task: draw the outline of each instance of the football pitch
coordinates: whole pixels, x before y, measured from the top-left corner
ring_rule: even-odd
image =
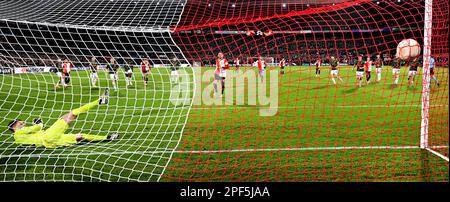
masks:
[[[239,105],[193,105],[187,104],[174,106],[169,100],[171,88],[169,68],[154,68],[148,86],[144,88],[137,68],[134,73],[135,86],[126,88],[122,71],[120,75],[119,92],[111,92],[109,105],[99,107],[79,117],[67,132],[101,134],[117,132],[122,136],[117,141],[101,143],[87,143],[65,148],[53,149],[18,147],[6,126],[11,119],[18,118],[30,123],[33,118],[42,117],[46,128],[67,112],[97,98],[106,87],[112,88],[107,74],[100,71],[100,89],[90,88],[88,71],[77,71],[72,73],[71,87],[64,89],[55,89],[56,76],[50,73],[11,75],[0,75],[0,123],[1,127],[0,144],[0,181],[448,181],[448,162],[429,152],[419,149],[421,114],[422,74],[418,74],[412,87],[407,86],[407,68],[402,67],[399,85],[393,85],[391,67],[384,67],[381,81],[375,84],[376,72],[372,72],[372,83],[360,88],[356,86],[355,71],[350,67],[344,67],[339,71],[344,82],[332,86],[328,68],[322,68],[321,77],[314,77],[315,67],[304,66],[300,67],[287,67],[285,75],[278,77],[278,106],[276,116],[259,116],[259,109],[268,107],[246,103]],[[429,144],[448,157],[449,102],[448,97],[448,68],[437,68],[436,73],[441,83],[439,88],[432,82],[430,97]],[[189,84],[189,97],[193,96],[193,79]],[[193,77],[192,69],[186,68],[186,72]],[[211,82],[202,82],[202,88],[207,87]],[[228,74],[231,78],[235,73],[231,70]],[[243,85],[229,82],[225,85]]]

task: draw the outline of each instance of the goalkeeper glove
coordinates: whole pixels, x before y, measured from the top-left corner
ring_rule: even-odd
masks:
[[[34,124],[39,124],[43,123],[41,119],[40,118],[37,118],[33,119],[33,121]]]

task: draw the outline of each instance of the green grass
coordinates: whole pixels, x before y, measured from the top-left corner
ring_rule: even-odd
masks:
[[[117,132],[122,135],[119,141],[104,143],[89,143],[60,149],[22,148],[14,144],[12,136],[5,126],[12,118],[20,118],[29,122],[35,117],[42,117],[47,126],[71,109],[97,98],[106,86],[110,86],[106,74],[99,73],[102,89],[91,89],[87,72],[73,72],[71,88],[54,90],[55,76],[51,74],[0,75],[0,126],[0,181],[157,181],[161,175],[160,181],[448,181],[448,162],[428,152],[417,149],[382,149],[300,150],[306,148],[385,146],[418,146],[420,138],[421,104],[421,74],[412,88],[406,85],[406,68],[402,69],[399,86],[392,85],[392,75],[389,67],[384,69],[381,82],[366,85],[361,88],[356,87],[355,72],[349,68],[342,68],[340,73],[345,83],[332,86],[327,68],[322,68],[322,78],[314,78],[314,69],[307,67],[287,67],[285,75],[279,78],[278,87],[279,106],[276,116],[259,116],[259,110],[268,107],[245,103],[241,105],[192,105],[174,105],[169,101],[171,85],[167,69],[154,69],[148,87],[144,88],[137,72],[135,74],[136,86],[126,89],[122,73],[119,93],[112,93],[109,106],[97,108],[82,116],[67,131],[99,134]],[[441,83],[439,88],[433,85],[430,96],[429,143],[434,146],[448,146],[449,115],[448,110],[448,69],[440,68],[436,70]],[[231,71],[227,83],[228,87],[239,85],[231,82]],[[203,81],[201,89],[206,88],[211,82]],[[437,150],[448,156],[448,148]],[[372,80],[376,80],[376,74],[372,73]],[[236,102],[234,97],[228,104]],[[177,151],[171,156],[175,146]],[[187,69],[190,76],[192,71]]]

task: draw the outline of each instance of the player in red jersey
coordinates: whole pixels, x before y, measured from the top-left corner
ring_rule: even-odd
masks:
[[[64,59],[64,63],[62,65],[62,69],[64,78],[64,82],[66,83],[63,84],[65,88],[66,87],[69,85],[70,81],[71,71],[73,67],[73,65],[68,59]]]
[[[235,71],[238,72],[239,72],[240,65],[240,61],[239,58],[237,58],[234,60],[235,68],[236,68]]]
[[[375,81],[379,82],[381,79],[381,74],[382,70],[383,62],[381,59],[380,55],[378,53],[377,58],[374,63],[376,70],[377,76],[377,80]]]
[[[365,61],[364,65],[366,76],[366,84],[369,84],[370,82],[372,67],[372,62],[370,56],[367,56],[367,60]]]
[[[229,64],[227,60],[227,59],[224,58],[224,54],[220,52],[216,61],[216,67],[214,73],[214,79],[213,83],[214,89],[215,94],[219,93],[218,92],[217,82],[221,82],[222,91],[221,92],[221,97],[223,97],[224,92],[225,88],[226,70],[227,69],[229,69]]]
[[[263,83],[264,81],[265,69],[267,65],[267,63],[263,60],[261,56],[259,56],[259,59],[257,61],[257,65],[259,73],[260,79],[261,77],[261,82]]]
[[[281,70],[280,73],[282,75],[284,75],[285,72],[284,71],[285,65],[286,67],[286,62],[285,58],[282,58],[279,64]]]
[[[315,63],[316,68],[315,75],[316,77],[320,77],[320,72],[321,74],[320,68],[322,64],[321,62],[321,58],[318,58]]]
[[[144,58],[141,63],[141,68],[142,78],[144,82],[144,85],[147,86],[148,82],[148,76],[151,70],[151,66],[147,58]]]

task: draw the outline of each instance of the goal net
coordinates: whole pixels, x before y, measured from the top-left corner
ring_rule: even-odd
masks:
[[[449,110],[448,71],[449,3],[445,0],[336,0],[332,1],[314,0],[293,1],[289,0],[238,1],[234,0],[175,0],[163,1],[141,0],[47,0],[31,1],[4,0],[0,5],[0,181],[448,181]],[[31,126],[34,118],[42,118],[45,130],[61,117],[74,109],[99,98],[106,88],[110,89],[109,104],[96,107],[77,117],[64,133],[101,135],[120,134],[119,139],[106,142],[83,142],[65,147],[51,148],[20,145],[7,124],[14,119],[21,119]],[[412,59],[402,60],[397,80],[393,74],[397,44],[404,39],[414,39],[422,46],[415,77],[410,71]],[[221,82],[213,83],[217,58],[220,51],[232,66],[226,74],[223,98],[221,94]],[[65,58],[72,64],[69,87],[54,87],[61,80],[54,72],[61,64]],[[354,67],[359,56],[374,61],[370,74],[364,74],[359,88]],[[117,85],[111,78],[108,65],[114,57],[119,67]],[[146,86],[141,71],[141,62],[147,58],[152,66]],[[250,66],[261,55],[270,67],[263,72]],[[93,55],[99,67],[97,81],[93,83],[90,65]],[[339,64],[338,77],[331,74],[332,56]],[[130,86],[126,77],[127,65],[133,66]],[[375,69],[376,54],[382,61],[382,69]],[[287,66],[282,70],[277,66],[283,57]],[[174,57],[179,63],[176,74],[172,68]],[[240,61],[239,71],[234,71],[236,58]],[[321,66],[315,66],[319,59]]]

